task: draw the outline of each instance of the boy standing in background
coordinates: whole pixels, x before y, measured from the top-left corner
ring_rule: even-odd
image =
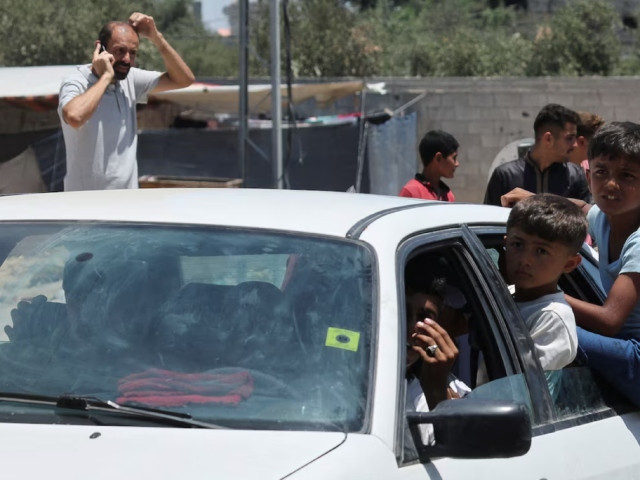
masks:
[[[455,198],[454,194],[441,178],[453,178],[456,169],[459,165],[458,156],[459,142],[450,134],[440,130],[431,130],[424,135],[419,145],[419,152],[423,168],[422,172],[415,175],[414,179],[410,180],[400,191],[399,196],[453,202]]]

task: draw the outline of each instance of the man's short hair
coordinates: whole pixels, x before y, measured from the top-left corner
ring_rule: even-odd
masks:
[[[439,152],[446,157],[458,150],[459,144],[457,140],[450,134],[441,130],[431,130],[424,134],[419,144],[419,153],[423,165],[426,166],[432,161],[435,155]]]
[[[534,127],[535,139],[538,140],[545,131],[551,131],[555,134],[564,129],[566,124],[569,123],[576,125],[576,126],[580,124],[580,117],[576,112],[561,105],[555,104],[548,104],[541,109],[534,122]]]
[[[99,33],[98,38],[102,46],[107,49],[108,45],[113,33],[113,29],[118,26],[130,28],[139,36],[137,32],[129,23],[121,21],[110,21],[102,27]]]
[[[588,112],[584,112],[580,111],[582,112],[578,112],[580,122],[577,126],[577,136],[581,136],[588,140],[592,138],[597,130],[605,123],[603,118],[596,114]]]
[[[510,213],[507,223],[507,232],[512,228],[518,228],[528,235],[533,235],[549,242],[559,242],[569,248],[575,253],[579,251],[587,235],[587,222],[585,214],[578,206],[566,198],[553,194],[543,193],[527,197],[515,204]]]
[[[601,127],[590,141],[587,154],[589,160],[602,156],[609,158],[625,157],[636,161],[640,161],[640,125],[636,123],[626,121],[624,122],[612,122]]]

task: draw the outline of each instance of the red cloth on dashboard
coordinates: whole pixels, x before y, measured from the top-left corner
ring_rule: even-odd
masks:
[[[190,403],[215,403],[236,405],[241,401],[249,397],[253,391],[253,378],[249,372],[241,371],[230,373],[186,373],[157,369],[149,369],[142,372],[130,375],[118,381],[118,389],[121,395],[116,401],[120,403],[136,402],[154,406],[178,406]]]

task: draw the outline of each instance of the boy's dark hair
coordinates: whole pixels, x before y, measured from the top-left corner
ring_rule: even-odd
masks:
[[[568,199],[554,194],[543,193],[527,197],[515,204],[510,213],[507,223],[507,231],[514,227],[520,229],[528,235],[534,235],[550,242],[559,242],[568,247],[575,253],[579,251],[587,235],[587,223],[586,216],[580,208]]]
[[[544,132],[552,130],[554,134],[564,129],[566,124],[569,123],[575,124],[576,126],[580,124],[580,117],[576,112],[561,105],[557,104],[548,104],[541,109],[534,122],[534,130],[535,138],[537,141]]]
[[[612,122],[601,127],[590,141],[587,154],[589,160],[602,156],[608,158],[626,157],[635,161],[640,161],[640,125],[635,123],[626,121],[627,122]]]
[[[581,136],[588,140],[592,138],[597,130],[604,124],[604,119],[598,115],[593,113],[587,112],[578,112],[580,122],[577,126],[577,136]]]
[[[445,296],[447,283],[446,279],[443,277],[437,277],[432,279],[429,285],[428,289],[425,293],[436,296],[443,300]]]
[[[427,166],[433,159],[435,155],[439,152],[446,157],[458,150],[459,144],[457,140],[450,134],[441,130],[431,130],[424,134],[419,144],[419,152],[423,166]]]
[[[440,302],[444,302],[446,292],[447,282],[446,278],[442,277],[436,277],[429,279],[424,278],[424,282],[411,286],[408,285],[406,297],[406,307],[408,316],[413,315],[413,308],[409,300],[412,295],[419,294],[431,295],[439,298]]]

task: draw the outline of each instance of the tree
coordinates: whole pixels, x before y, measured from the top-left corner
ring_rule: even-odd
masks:
[[[297,0],[288,3],[287,13],[289,20],[292,40],[291,45],[292,66],[296,75],[320,77],[345,76],[361,76],[374,74],[379,47],[372,39],[368,25],[359,22],[357,13],[346,6],[339,0]],[[256,53],[252,63],[252,71],[267,73],[266,67],[270,58],[269,45],[269,6],[267,1],[259,1],[258,15],[252,26],[252,43],[255,47]],[[282,38],[281,44],[286,50],[286,39]]]
[[[11,66],[24,66],[89,63],[100,28],[107,22],[114,19],[127,20],[132,11],[140,11],[153,16],[158,27],[190,66],[196,75],[237,75],[237,47],[225,44],[219,37],[210,35],[193,15],[191,0],[62,0],[54,2],[50,0],[3,0],[0,4],[0,35],[3,41],[0,45],[0,65]],[[137,60],[138,67],[155,69],[164,69],[161,55],[150,42],[142,40]]]
[[[52,2],[48,0],[4,0],[0,6],[0,37],[4,39],[0,47],[0,62],[7,66],[24,66],[83,63],[89,60],[94,47],[93,41],[97,38],[99,30],[106,21],[116,18],[127,18],[130,13],[141,7],[139,2],[132,2],[116,0],[66,0],[58,2]],[[144,6],[150,7],[150,2],[142,2]]]
[[[514,9],[498,8],[494,10],[489,9],[481,2],[469,0],[450,0],[446,2],[430,0],[387,11],[379,8],[369,16],[368,21],[375,25],[376,33],[375,38],[382,39],[383,50],[379,66],[382,75],[461,76],[519,75],[524,74],[530,55],[530,42],[516,32],[517,15]]]
[[[610,75],[620,62],[620,44],[618,33],[621,23],[615,8],[609,3],[603,0],[578,0],[568,4],[556,12],[547,25],[541,27],[533,44],[534,54],[527,73],[534,76],[545,75]]]
[[[384,3],[394,7],[405,5],[413,0],[344,0],[343,3],[348,6],[352,6],[357,8],[362,11],[368,9],[372,9],[379,6]]]
[[[237,76],[238,68],[238,47],[236,41],[228,41],[218,35],[208,32],[193,14],[190,0],[155,0],[153,12],[156,24],[173,46],[181,55],[196,76]],[[161,70],[164,66],[161,55],[151,44],[142,42],[139,65],[147,68]]]
[[[545,24],[533,28],[525,22],[526,14],[522,9],[500,6],[514,2],[478,0],[280,0],[286,14],[281,15],[283,70],[289,57],[295,76],[329,77],[385,75],[389,76],[608,75],[616,73],[633,74],[640,72],[640,57],[629,55],[621,62],[619,39],[620,20],[614,7],[607,0],[578,0],[556,11]],[[153,16],[159,28],[198,76],[238,76],[238,45],[236,39],[224,39],[207,31],[194,16],[191,0],[3,0],[0,4],[0,65],[15,66],[85,63],[89,61],[98,32],[102,25],[112,19],[127,19],[132,11],[142,11]],[[268,76],[270,52],[269,0],[256,0],[250,4],[250,76]],[[137,61],[142,68],[163,69],[163,63],[160,55],[150,42],[142,41]]]

